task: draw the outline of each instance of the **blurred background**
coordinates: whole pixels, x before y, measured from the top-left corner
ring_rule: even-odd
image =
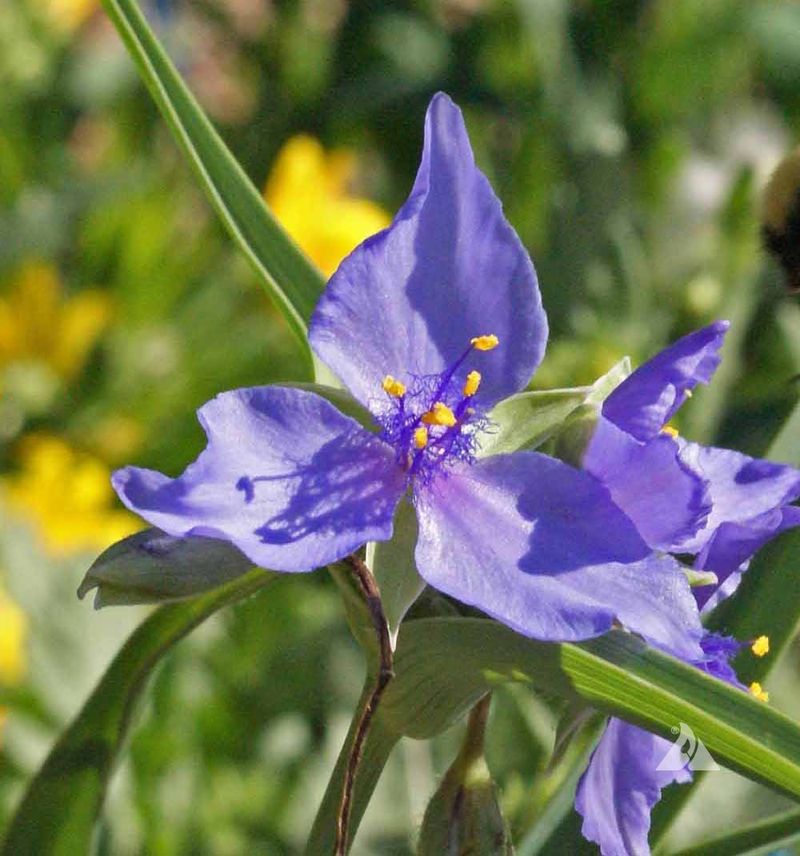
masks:
[[[328,275],[356,243],[385,225],[410,188],[420,152],[424,111],[432,92],[445,89],[464,110],[475,152],[536,263],[553,334],[535,388],[587,384],[627,353],[638,363],[679,335],[721,316],[734,322],[716,381],[687,404],[677,425],[685,436],[761,454],[798,396],[800,306],[759,244],[760,192],[777,161],[797,143],[800,130],[800,4],[791,0],[442,0],[360,3],[343,0],[153,0],[145,6],[149,19],[229,145],[296,240]],[[15,0],[0,6],[0,699],[0,828],[50,744],[144,612],[128,607],[95,612],[73,593],[96,553],[141,525],[116,502],[107,480],[113,467],[130,462],[177,473],[204,445],[194,410],[221,389],[296,378],[300,350],[215,219],[96,0]],[[300,850],[345,731],[361,680],[361,662],[330,580],[318,574],[284,580],[205,625],[176,650],[156,676],[102,819],[99,852],[111,854],[294,854]],[[522,841],[554,784],[540,775],[547,765],[556,720],[546,702],[512,689],[496,694],[487,756],[518,841]],[[363,825],[355,854],[410,854],[425,804],[458,745],[459,728],[430,743],[405,742],[395,753]],[[779,798],[726,772],[708,778],[675,834],[681,843],[780,808]],[[796,648],[775,671],[768,686],[774,706],[800,717],[800,671]]]

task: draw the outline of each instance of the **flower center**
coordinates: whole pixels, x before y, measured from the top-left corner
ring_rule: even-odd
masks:
[[[412,378],[408,386],[389,374],[383,379],[382,388],[388,399],[387,405],[375,415],[382,428],[381,437],[395,448],[398,462],[412,477],[427,481],[446,464],[455,461],[474,462],[478,446],[478,435],[490,425],[488,419],[472,401],[481,384],[481,374],[475,369],[462,374],[460,370],[473,352],[493,350],[500,343],[495,335],[484,335],[472,338],[469,346],[459,358],[442,373]]]

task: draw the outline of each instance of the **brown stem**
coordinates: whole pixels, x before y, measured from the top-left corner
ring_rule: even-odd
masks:
[[[373,690],[363,707],[355,729],[343,783],[342,792],[336,819],[336,833],[333,856],[346,856],[348,845],[350,819],[355,778],[363,753],[364,744],[380,699],[393,675],[393,655],[388,626],[377,584],[369,568],[355,553],[342,560],[352,569],[364,597],[378,639],[379,653],[378,672]]]

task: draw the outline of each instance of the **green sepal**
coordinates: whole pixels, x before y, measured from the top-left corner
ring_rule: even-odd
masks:
[[[399,503],[394,517],[393,534],[391,540],[367,544],[366,561],[378,585],[393,647],[396,643],[399,626],[406,613],[425,587],[425,583],[417,571],[414,554],[418,531],[416,512],[408,498]]]
[[[524,392],[510,397],[497,404],[488,415],[492,430],[481,438],[480,456],[508,453],[525,449],[536,449],[556,435],[570,416],[583,405],[594,405],[598,408],[607,395],[631,373],[630,359],[626,357],[591,385],[578,387],[543,391]]]
[[[581,467],[584,455],[593,436],[600,416],[599,407],[592,403],[584,403],[571,413],[556,436],[554,453],[556,457],[577,468]]]
[[[524,449],[535,449],[553,435],[568,416],[585,401],[592,387],[579,387],[575,388],[545,391],[525,392],[509,397],[495,406],[490,412],[491,431],[481,436],[480,456],[508,453]]]
[[[609,396],[611,392],[625,380],[632,372],[632,367],[630,359],[627,355],[616,363],[612,368],[593,383],[586,399],[587,403],[600,405]]]
[[[198,537],[179,538],[171,536],[155,528],[148,528],[111,546],[98,557],[87,572],[77,591],[78,597],[83,598],[89,591],[96,589],[94,605],[98,609],[106,606],[163,603],[186,599],[211,591],[240,577],[253,569],[253,563],[231,544],[221,540]]]

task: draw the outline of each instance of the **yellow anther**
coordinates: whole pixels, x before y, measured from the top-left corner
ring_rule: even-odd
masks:
[[[481,378],[481,374],[477,371],[472,370],[468,374],[463,389],[463,395],[469,397],[474,396],[480,386]]]
[[[476,350],[483,351],[487,351],[492,350],[498,346],[499,340],[497,336],[493,334],[489,334],[471,338],[471,344]]]
[[[415,447],[418,449],[424,449],[428,442],[428,429],[424,426],[419,426],[414,432],[413,438]]]
[[[769,653],[769,638],[765,635],[760,636],[752,643],[751,648],[752,653],[757,657],[762,657]]]
[[[675,428],[671,426],[667,425],[661,429],[661,433],[671,437],[675,438],[679,436],[679,431]]]
[[[769,702],[769,693],[763,689],[759,682],[754,682],[750,684],[749,691],[754,697],[760,701],[765,702]]]
[[[685,398],[688,398],[686,399],[692,398],[693,394],[691,390],[689,389],[685,389],[684,392]]]
[[[397,380],[391,375],[384,376],[382,383],[382,387],[385,392],[391,396],[399,398],[406,394],[406,386],[401,382]]]
[[[456,418],[452,411],[448,406],[441,402],[436,402],[430,411],[426,412],[422,417],[422,421],[428,425],[435,425],[451,427],[456,424]]]

